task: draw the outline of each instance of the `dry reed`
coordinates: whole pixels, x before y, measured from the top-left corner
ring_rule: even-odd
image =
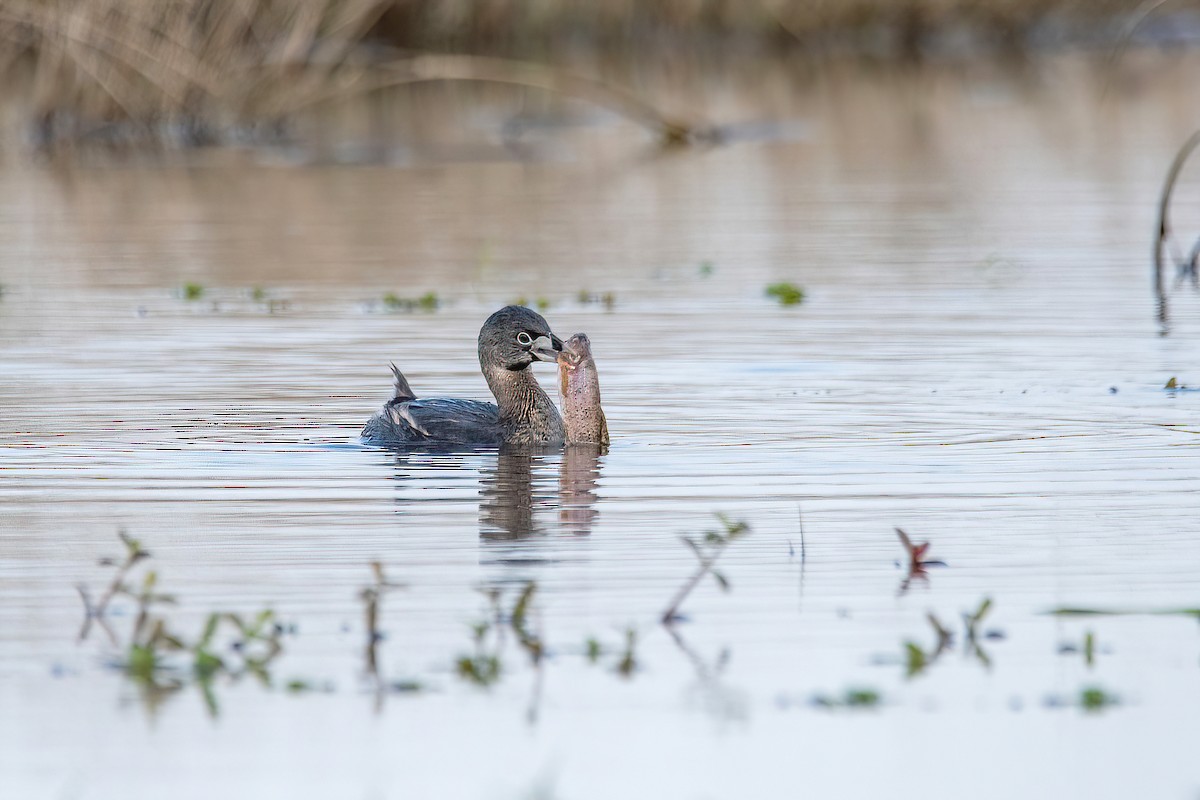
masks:
[[[940,32],[987,31],[987,37],[1015,43],[1046,19],[1112,28],[1121,21],[1200,4],[1200,0],[1051,0],[485,0],[414,3],[403,0],[0,0],[0,74],[36,147],[83,140],[192,145],[280,137],[296,114],[316,104],[398,84],[435,80],[500,81],[562,93],[599,103],[648,127],[671,143],[709,137],[712,130],[667,113],[629,92],[573,72],[498,56],[566,50],[581,43],[615,57],[654,51],[662,37],[707,44],[722,38],[820,50],[840,41],[886,41],[891,52],[913,54]]]

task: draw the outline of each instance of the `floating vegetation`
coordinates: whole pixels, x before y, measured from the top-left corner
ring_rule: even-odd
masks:
[[[107,624],[106,615],[109,604],[114,597],[126,589],[125,579],[131,569],[141,560],[149,557],[150,553],[143,549],[139,541],[130,537],[124,530],[120,530],[117,535],[127,550],[125,558],[117,568],[113,577],[105,591],[95,603],[91,602],[90,594],[86,586],[82,584],[76,586],[85,607],[85,619],[78,637],[79,642],[87,639],[93,621],[100,625],[107,633],[111,642],[116,643],[115,634]],[[108,559],[103,559],[100,566],[113,566],[114,562]]]
[[[1105,709],[1120,704],[1120,698],[1098,686],[1090,686],[1081,689],[1079,697],[1079,706],[1087,713],[1097,713]]]
[[[528,581],[515,602],[510,618],[510,624],[518,643],[529,656],[534,667],[539,665],[545,653],[545,648],[541,636],[532,632],[529,627],[529,615],[530,605],[537,590],[537,584],[533,581]]]
[[[470,653],[459,656],[455,662],[455,672],[460,678],[483,688],[488,688],[499,680],[503,671],[503,665],[501,659],[503,621],[504,617],[500,603],[502,593],[499,589],[490,587],[481,590],[489,605],[489,613],[484,619],[471,625],[472,639],[472,649]]]
[[[253,303],[264,306],[269,314],[274,314],[280,312],[286,311],[290,309],[290,301],[274,297],[268,290],[260,286],[256,286],[249,291],[248,296]]]
[[[660,618],[662,624],[669,625],[682,620],[678,609],[704,577],[710,573],[722,590],[728,591],[729,583],[722,573],[717,572],[713,569],[717,561],[731,543],[749,532],[749,525],[742,521],[733,521],[723,514],[717,514],[724,531],[707,530],[699,542],[687,536],[679,537],[689,547],[699,562],[696,572],[684,583]]]
[[[139,542],[121,531],[119,536],[126,549],[125,558],[118,564],[113,578],[97,602],[92,602],[85,586],[78,587],[85,609],[85,620],[79,639],[87,638],[92,622],[99,624],[108,634],[113,645],[120,647],[120,640],[107,622],[106,615],[111,601],[118,595],[132,599],[136,606],[136,614],[119,665],[126,675],[157,695],[181,690],[190,680],[200,689],[210,713],[216,716],[218,708],[212,683],[218,676],[224,675],[235,681],[246,675],[256,677],[263,686],[271,686],[269,667],[282,650],[281,639],[285,631],[277,622],[273,611],[267,609],[248,619],[234,613],[209,612],[198,636],[190,642],[174,631],[174,624],[159,609],[163,606],[176,604],[175,596],[158,591],[158,574],[152,570],[145,571],[139,585],[133,586],[127,579],[133,567],[150,557]],[[104,560],[101,565],[113,566],[115,562]]]
[[[613,292],[594,293],[585,289],[579,291],[576,296],[576,301],[581,305],[598,305],[603,306],[606,311],[611,311],[615,308],[616,298]]]
[[[985,668],[990,668],[991,664],[990,659],[979,643],[984,634],[980,630],[980,625],[992,606],[991,598],[984,598],[979,607],[973,612],[964,612],[962,616],[966,632],[965,639],[965,651],[973,655],[982,663]]]
[[[617,673],[623,677],[628,678],[632,676],[638,667],[638,662],[636,657],[637,631],[632,628],[626,629],[625,640],[625,647],[621,653],[615,669]]]
[[[187,301],[196,301],[202,299],[205,293],[205,287],[199,283],[189,282],[183,285],[180,290],[180,294],[183,299]]]
[[[819,708],[830,709],[869,709],[878,707],[882,702],[882,695],[876,690],[871,688],[857,687],[847,688],[841,695],[836,696],[824,694],[817,694],[812,697],[811,704]]]
[[[1045,699],[1044,705],[1049,708],[1077,707],[1087,714],[1095,714],[1116,706],[1122,703],[1121,698],[1117,695],[1095,685],[1082,687],[1076,696],[1051,695]]]
[[[544,312],[550,309],[551,305],[550,300],[544,297],[537,297],[531,302],[528,297],[524,295],[520,295],[511,301],[510,305],[516,305],[535,309],[540,312]]]
[[[1159,616],[1188,616],[1200,620],[1200,608],[1145,609],[1104,609],[1080,607],[1058,607],[1045,612],[1050,615],[1059,616],[1131,616],[1136,615]]]
[[[404,588],[403,584],[388,580],[381,562],[373,561],[371,567],[374,581],[361,590],[359,595],[364,605],[365,628],[366,632],[365,657],[365,672],[374,685],[377,701],[377,711],[381,706],[383,693],[391,685],[380,675],[378,656],[378,646],[385,636],[379,628],[380,607],[383,596],[388,592]]]
[[[937,567],[946,566],[945,562],[937,560],[932,560],[924,558],[931,548],[931,542],[924,542],[918,545],[913,543],[905,531],[898,527],[894,529],[905,551],[910,572],[924,569],[928,567]]]
[[[615,673],[625,678],[629,678],[637,671],[638,665],[636,650],[638,639],[637,629],[629,626],[624,632],[624,640],[622,646],[618,647],[605,646],[600,640],[593,636],[586,638],[582,652],[589,664],[596,665],[607,662]]]
[[[410,313],[417,311],[430,312],[435,311],[440,307],[441,302],[437,294],[431,291],[416,298],[403,297],[391,292],[384,295],[381,300],[382,305],[387,312]]]
[[[1072,642],[1065,642],[1059,645],[1058,654],[1074,654],[1082,652],[1086,666],[1090,669],[1094,666],[1097,649],[1096,638],[1093,631],[1088,630],[1085,635],[1081,646]]]
[[[899,663],[903,665],[906,679],[912,679],[922,674],[946,653],[954,648],[955,640],[954,634],[931,612],[926,617],[934,631],[936,639],[931,649],[911,640],[902,641],[902,651]],[[993,602],[986,597],[974,612],[963,612],[962,617],[964,627],[963,656],[974,656],[986,669],[991,667],[991,659],[982,648],[982,639],[1004,639],[1004,633],[998,629],[982,630],[981,626],[984,619],[990,611]],[[897,664],[897,658],[881,656],[874,661],[879,664]]]
[[[698,271],[701,278],[711,277],[715,270],[715,266],[713,262],[707,260],[700,263]]]
[[[768,285],[765,290],[765,294],[769,297],[773,298],[782,306],[791,306],[801,304],[805,298],[805,293],[801,287],[789,282],[779,282]]]
[[[932,649],[926,650],[916,643],[908,640],[903,643],[905,672],[905,678],[911,679],[921,674],[940,658],[942,654],[953,646],[953,635],[931,611],[926,617],[936,633],[936,642]]]
[[[897,527],[895,531],[905,552],[906,557],[907,573],[900,585],[898,594],[902,595],[906,593],[914,581],[927,582],[928,576],[927,569],[931,567],[943,567],[947,565],[943,561],[926,559],[925,557],[931,546],[931,542],[924,542],[918,545],[913,543],[905,531]]]
[[[494,652],[488,652],[485,647],[485,638],[489,629],[485,626],[477,625],[473,627],[475,650],[472,654],[461,656],[455,661],[456,672],[460,678],[484,688],[489,687],[500,679],[502,671],[502,664],[498,654]]]

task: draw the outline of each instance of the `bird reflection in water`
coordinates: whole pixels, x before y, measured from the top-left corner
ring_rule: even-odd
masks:
[[[599,512],[595,507],[604,448],[597,445],[569,445],[562,451],[543,453],[526,449],[503,449],[497,454],[494,469],[484,468],[480,479],[480,534],[484,539],[511,540],[547,532],[545,519],[536,512],[558,508],[559,527],[565,534],[588,535]],[[560,459],[558,486],[554,488],[551,470],[556,459]]]

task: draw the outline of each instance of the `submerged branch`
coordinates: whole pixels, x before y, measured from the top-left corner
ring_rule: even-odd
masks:
[[[509,59],[463,55],[421,55],[384,64],[378,69],[385,73],[352,86],[340,86],[326,94],[306,99],[303,104],[308,105],[343,96],[348,89],[367,92],[395,86],[436,81],[467,81],[500,83],[540,89],[583,100],[608,109],[656,133],[666,145],[679,145],[699,141],[714,141],[720,136],[716,127],[691,122],[666,114],[629,91],[598,80],[540,64]]]

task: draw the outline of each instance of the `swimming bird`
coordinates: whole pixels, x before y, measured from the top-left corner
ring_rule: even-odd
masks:
[[[564,344],[551,330],[542,316],[523,306],[509,305],[495,312],[484,323],[478,336],[478,355],[480,367],[497,404],[457,398],[418,399],[400,370],[393,364],[395,385],[393,397],[367,423],[360,434],[366,443],[388,447],[532,445],[562,445],[564,441],[564,424],[554,404],[540,386],[529,368],[535,361],[556,362]]]

